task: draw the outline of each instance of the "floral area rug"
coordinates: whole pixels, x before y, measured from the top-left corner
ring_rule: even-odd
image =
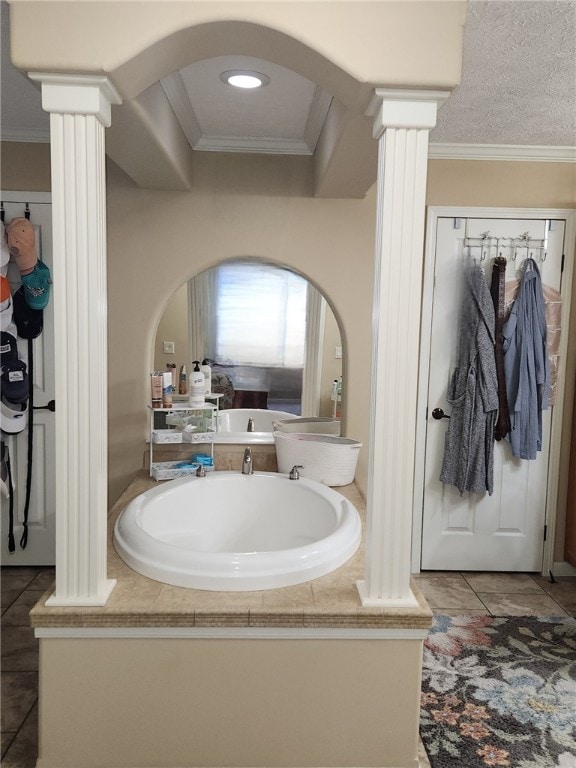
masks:
[[[485,768],[489,766],[508,766],[512,768],[576,768],[576,620],[569,618],[462,616],[436,616],[424,649],[420,731],[432,768]]]

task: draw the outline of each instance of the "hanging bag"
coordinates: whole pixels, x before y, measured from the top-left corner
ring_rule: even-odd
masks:
[[[33,431],[34,387],[33,340],[41,334],[43,329],[43,309],[33,309],[28,303],[24,288],[20,287],[13,297],[13,307],[14,319],[19,337],[28,340],[28,378],[29,386],[28,397],[30,417],[28,421],[28,444],[26,490],[24,513],[23,528],[20,544],[22,549],[26,549],[28,533],[28,520],[31,491],[33,456]]]

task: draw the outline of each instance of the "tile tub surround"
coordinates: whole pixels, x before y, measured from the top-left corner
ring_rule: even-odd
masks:
[[[417,768],[420,679],[422,644],[433,615],[418,590],[419,606],[409,609],[364,608],[354,584],[363,574],[363,549],[333,573],[302,585],[258,592],[210,592],[169,586],[134,573],[117,555],[112,544],[113,525],[119,513],[133,497],[158,484],[143,471],[109,513],[108,576],[118,583],[105,607],[45,607],[46,593],[29,614],[40,642],[40,685],[39,768],[99,768],[103,765],[141,768],[143,764],[160,768],[235,765],[266,766],[369,766]],[[356,486],[338,489],[363,513],[365,504]]]

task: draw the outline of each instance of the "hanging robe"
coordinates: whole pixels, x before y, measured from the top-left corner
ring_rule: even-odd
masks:
[[[509,437],[513,455],[525,459],[535,459],[542,446],[542,410],[548,408],[550,392],[550,372],[547,351],[547,330],[542,285],[539,271],[535,260],[526,259],[517,297],[503,329],[505,374],[511,422]]]
[[[495,344],[495,313],[490,291],[483,270],[475,265],[467,269],[459,332],[459,346],[456,365],[452,375],[447,395],[447,399],[452,408],[446,436],[443,463],[440,478],[442,482],[456,486],[460,492],[493,493],[494,428],[498,407],[498,390],[494,348]]]

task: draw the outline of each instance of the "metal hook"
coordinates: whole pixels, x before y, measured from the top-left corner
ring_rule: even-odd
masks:
[[[24,215],[27,220],[30,220],[31,215],[29,202],[28,204],[27,202],[25,206],[25,211]]]

